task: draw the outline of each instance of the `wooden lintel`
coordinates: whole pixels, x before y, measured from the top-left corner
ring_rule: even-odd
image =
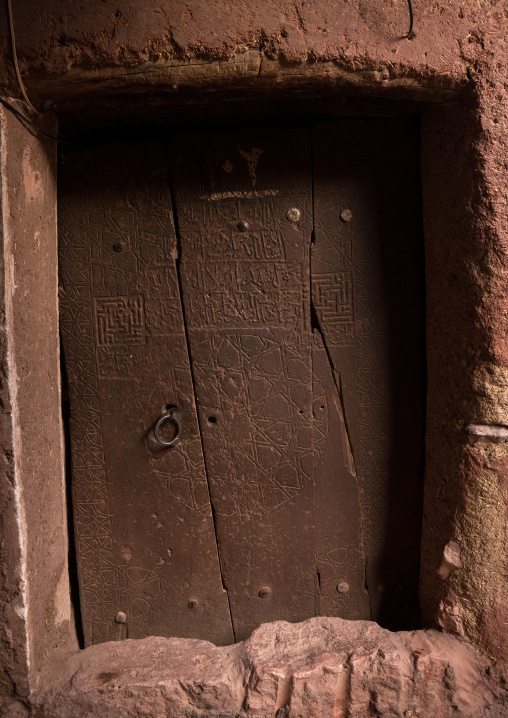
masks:
[[[398,74],[397,69],[386,66],[373,69],[347,70],[336,61],[306,61],[290,63],[286,60],[269,58],[257,49],[248,49],[227,60],[187,59],[162,59],[130,67],[114,67],[103,69],[74,68],[66,73],[54,74],[33,73],[26,76],[25,82],[31,97],[38,103],[51,102],[55,109],[95,98],[94,100],[121,94],[140,98],[147,93],[158,96],[158,102],[173,102],[187,91],[224,92],[280,90],[314,92],[342,92],[413,101],[440,102],[458,98],[460,88],[455,77],[410,77]]]

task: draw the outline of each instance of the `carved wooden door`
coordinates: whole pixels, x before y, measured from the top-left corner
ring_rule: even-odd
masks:
[[[63,347],[70,392],[73,504],[83,627],[87,643],[155,634],[205,638],[221,644],[244,639],[259,623],[279,619],[298,621],[317,614],[361,618],[383,615],[379,593],[366,590],[387,581],[415,589],[415,549],[405,550],[412,567],[384,561],[389,513],[385,508],[392,484],[393,404],[389,377],[394,315],[384,301],[390,293],[379,251],[381,225],[372,204],[381,161],[373,169],[362,148],[370,135],[370,152],[390,152],[373,121],[366,125],[337,123],[296,130],[258,130],[173,137],[167,149],[159,143],[131,143],[72,150],[64,155],[60,173],[60,245]],[[418,495],[422,435],[417,426],[413,443],[395,469]],[[417,425],[420,377],[413,356],[397,381],[397,392],[411,388]],[[414,285],[410,300],[394,319],[397,327],[413,316],[422,292]],[[409,251],[388,250],[399,259],[396,272],[412,271],[419,244]],[[406,237],[399,219],[394,222],[397,248]],[[407,189],[410,170],[406,167],[402,201],[418,193]],[[407,340],[411,351],[418,347],[418,325]],[[418,520],[418,498],[404,509]],[[401,128],[388,123],[386,134],[394,139]],[[418,221],[408,219],[417,239]],[[174,189],[174,205],[169,192],[168,173]],[[332,136],[332,155],[325,138]]]
[[[163,146],[153,142],[140,145],[116,145],[68,152],[61,166],[60,238],[61,316],[64,356],[69,378],[73,505],[83,627],[87,644],[129,636],[172,635],[207,638],[222,644],[234,640],[227,598],[222,584],[188,356],[176,265],[176,242]],[[181,410],[181,441],[174,451],[160,447],[153,440],[153,425],[169,403]]]

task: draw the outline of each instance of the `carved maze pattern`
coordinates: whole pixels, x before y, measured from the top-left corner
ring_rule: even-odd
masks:
[[[97,342],[99,347],[121,344],[125,345],[145,343],[145,323],[144,300],[143,296],[129,297],[104,297],[95,299],[95,312],[97,328]]]
[[[352,277],[351,272],[339,272],[332,274],[321,274],[312,277],[314,297],[314,306],[321,318],[326,320],[328,324],[340,324],[353,322],[353,314]]]
[[[337,232],[337,219],[328,226],[326,213],[317,212],[314,218],[315,234],[319,239],[313,247],[313,259],[321,268],[318,272],[313,266],[312,275],[312,288],[313,306],[321,326],[326,326],[326,340],[328,346],[346,347],[355,345],[354,312],[355,299],[354,295],[355,277],[353,262],[354,227],[351,223],[345,224]],[[326,208],[330,209],[330,201],[335,207],[335,201],[330,197]]]
[[[354,342],[353,303],[353,274],[349,271],[330,274],[313,274],[312,281],[313,305],[321,325],[327,324],[328,329],[328,345],[333,346],[352,346]]]

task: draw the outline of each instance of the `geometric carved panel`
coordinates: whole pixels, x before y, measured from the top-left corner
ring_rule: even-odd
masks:
[[[101,297],[95,299],[95,311],[97,328],[98,346],[110,346],[120,344],[142,344],[145,340],[145,327],[144,296],[131,296],[129,297]]]
[[[352,271],[343,271],[334,273],[313,275],[313,299],[314,307],[319,315],[331,324],[341,324],[348,323],[353,321],[353,292]]]

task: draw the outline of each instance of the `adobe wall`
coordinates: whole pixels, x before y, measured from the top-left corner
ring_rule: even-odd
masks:
[[[42,144],[25,130],[11,114],[0,108],[1,214],[0,234],[1,340],[2,469],[0,488],[0,526],[2,539],[0,545],[0,653],[0,715],[2,696],[14,695],[26,697],[36,688],[38,676],[56,654],[77,648],[69,589],[65,488],[63,477],[63,441],[59,394],[60,383],[57,286],[56,187],[56,153],[54,144]]]
[[[506,269],[508,246],[508,102],[508,11],[504,0],[415,2],[415,38],[407,40],[408,12],[404,0],[294,1],[247,0],[237,3],[165,0],[154,5],[122,0],[93,4],[67,0],[23,1],[14,6],[19,61],[32,102],[42,109],[52,109],[70,126],[78,115],[123,112],[131,108],[176,107],[185,100],[201,111],[205,99],[221,90],[231,98],[247,91],[251,97],[275,97],[285,92],[294,99],[305,90],[329,98],[360,96],[415,103],[422,109],[422,172],[427,265],[428,357],[427,468],[422,564],[422,606],[426,623],[471,639],[487,659],[502,665],[508,661],[508,567],[506,555],[508,502],[508,443],[470,439],[467,425],[508,426],[508,273]],[[5,670],[0,685],[5,694],[26,695],[51,646],[73,646],[68,601],[63,601],[61,629],[55,629],[54,588],[65,584],[62,571],[66,551],[56,364],[55,239],[51,147],[16,129],[13,118],[2,110],[3,341],[4,420],[2,430],[2,532],[0,589],[5,597],[0,642]],[[49,192],[28,202],[28,195],[5,190],[22,186],[21,161],[28,146],[40,163],[40,185]],[[5,23],[0,23],[0,94],[19,96]],[[38,231],[49,254],[22,270],[22,259],[12,285],[12,245],[24,256],[39,257],[34,237]],[[50,410],[43,441],[33,429],[33,416]],[[42,351],[33,349],[39,330],[52,366],[41,365]],[[28,526],[41,527],[28,541],[24,537],[22,513]],[[31,302],[34,281],[43,307]],[[9,341],[19,357],[9,365]],[[22,502],[14,476],[19,475],[24,494]],[[34,454],[19,462],[32,441]],[[16,375],[23,371],[23,382],[18,392]],[[24,383],[32,370],[35,384]],[[11,410],[12,398],[23,403]],[[9,155],[20,159],[8,166]],[[13,213],[6,202],[17,202]]]
[[[270,56],[297,63],[310,59],[320,61],[333,60],[346,69],[385,69],[389,74],[415,77],[423,74],[439,81],[468,79],[467,67],[480,74],[479,80],[488,81],[506,49],[503,26],[507,18],[503,0],[430,2],[415,2],[415,37],[411,40],[404,39],[409,25],[407,3],[390,0],[312,0],[291,0],[273,3],[268,0],[243,0],[240,4],[217,0],[212,3],[201,0],[175,2],[163,0],[151,4],[124,0],[87,5],[77,0],[46,0],[36,5],[26,0],[15,5],[15,21],[18,49],[23,73],[59,74],[80,68],[94,69],[135,67],[141,63],[176,58],[183,62],[191,60],[227,59],[254,47]],[[11,67],[4,67],[3,86],[10,91],[16,88]]]

